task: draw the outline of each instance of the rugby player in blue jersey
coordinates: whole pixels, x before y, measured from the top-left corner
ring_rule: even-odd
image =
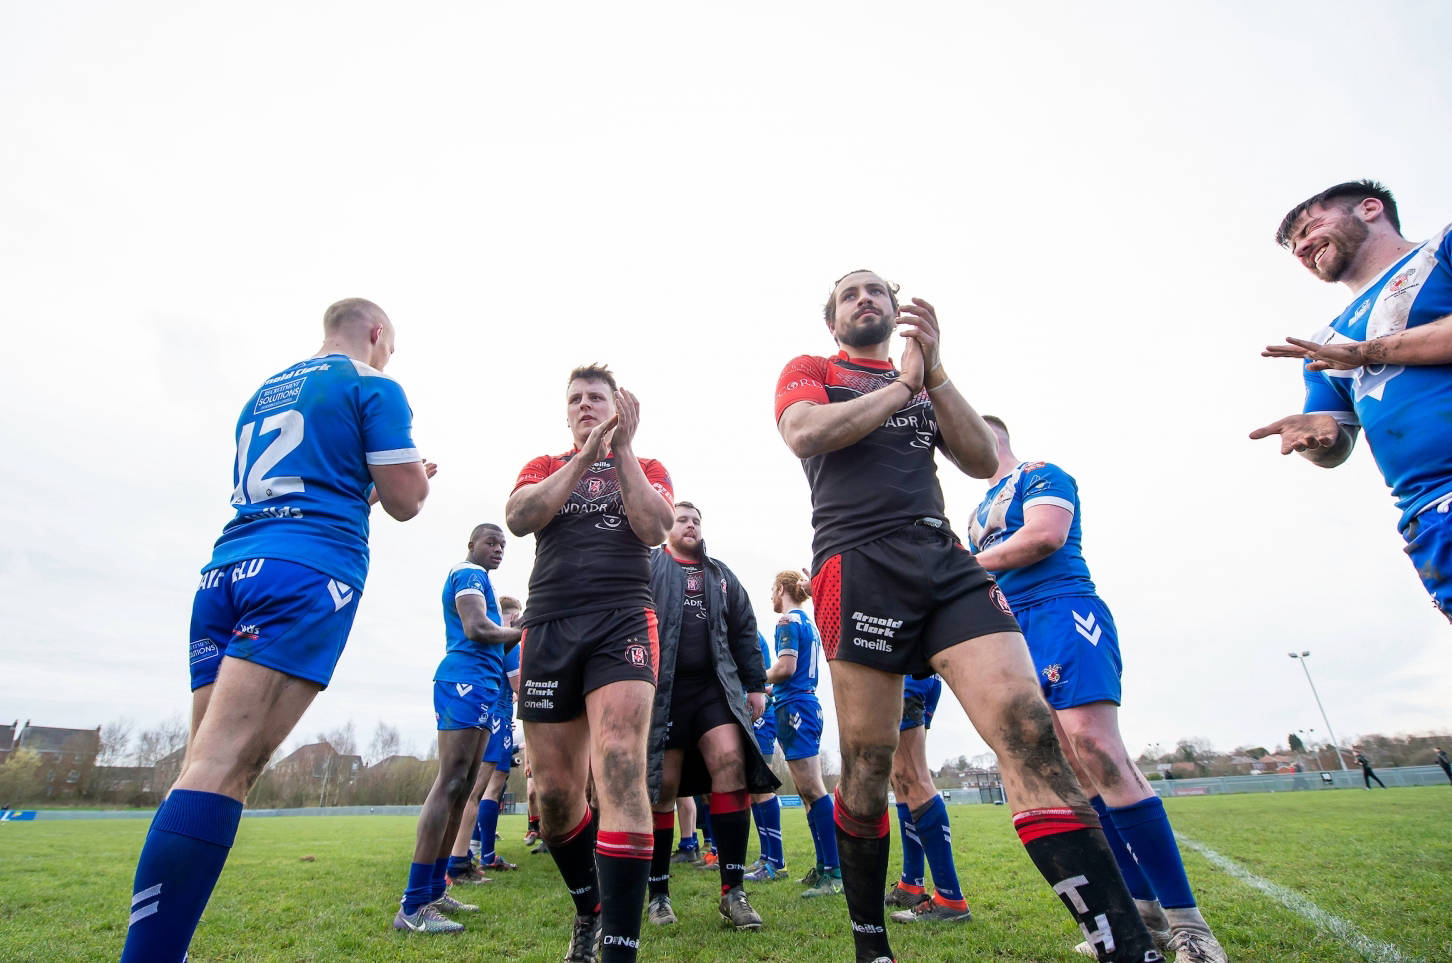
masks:
[[[801,894],[807,898],[840,894],[843,890],[834,823],[834,803],[823,781],[820,754],[824,715],[816,692],[821,639],[805,607],[811,596],[811,583],[801,571],[783,570],[773,579],[772,608],[780,616],[776,628],[776,659],[765,676],[773,688],[777,737],[796,790],[804,805],[816,855],[815,865],[800,881],[808,888]]]
[[[700,510],[690,502],[678,501],[665,545],[650,552],[651,590],[659,622],[660,670],[649,735],[646,778],[653,809],[654,844],[646,919],[659,926],[677,922],[669,897],[669,873],[677,796],[706,792],[721,879],[718,908],[722,918],[739,930],[759,930],[763,921],[749,902],[743,886],[750,822],[750,793],[774,790],[779,784],[751,735],[751,726],[765,708],[765,672],[756,643],[757,626],[748,595],[733,572],[722,561],[705,553]]]
[[[932,779],[926,756],[926,736],[941,695],[942,681],[935,673],[923,679],[909,678],[905,681],[898,744],[893,756],[891,782],[895,797],[903,850],[903,869],[899,880],[885,898],[886,905],[901,908],[891,916],[897,922],[968,922],[972,920],[953,861],[951,829],[945,803]],[[925,892],[925,866],[930,867],[935,890],[931,895]]]
[[[191,618],[190,668],[193,696],[191,738],[179,776],[153,820],[137,865],[123,962],[166,963],[182,960],[232,845],[247,791],[311,702],[329,682],[357,610],[367,571],[370,497],[398,521],[415,517],[426,498],[432,466],[421,461],[411,435],[411,411],[401,386],[381,373],[394,349],[394,326],[378,306],[361,298],[331,304],[323,316],[324,341],[317,354],[267,378],[245,404],[237,423],[231,501],[234,511],[201,574]]]
[[[775,792],[753,793],[751,799],[752,817],[757,829],[761,855],[744,878],[757,882],[773,881],[782,878],[786,867],[781,830],[780,801]],[[773,687],[768,683],[764,710],[753,723],[754,737],[763,758],[770,761],[776,750],[775,705]],[[765,635],[758,631],[758,644],[764,672],[769,670],[774,661]]]
[[[1252,440],[1279,435],[1282,455],[1296,451],[1318,466],[1332,468],[1347,460],[1361,430],[1400,512],[1399,528],[1409,556],[1435,606],[1452,622],[1452,395],[1452,224],[1421,244],[1402,237],[1396,203],[1390,191],[1373,180],[1337,184],[1295,206],[1281,221],[1275,239],[1319,279],[1343,284],[1355,297],[1336,318],[1308,339],[1287,338],[1287,344],[1266,346],[1263,356],[1304,359],[1305,400],[1302,413],[1282,418],[1251,433]]]
[[[990,478],[996,466],[993,434],[947,375],[939,355],[940,326],[933,306],[919,298],[899,305],[894,287],[870,271],[852,271],[834,283],[822,316],[839,349],[833,357],[798,356],[785,366],[778,380],[774,410],[780,435],[802,462],[813,502],[813,596],[836,701],[843,767],[833,806],[843,881],[858,963],[891,963],[884,904],[889,848],[888,785],[899,729],[904,676],[938,672],[998,757],[1007,794],[1015,807],[1014,826],[1028,854],[1104,960],[1143,962],[1162,959],[1132,904],[1106,840],[1062,753],[1016,622],[1000,589],[951,533],[934,457],[939,450],[956,467],[974,477]],[[901,370],[890,359],[894,331],[903,333]]]
[[[488,573],[501,563],[506,542],[503,530],[492,522],[475,526],[468,541],[466,560],[449,569],[442,595],[446,653],[435,673],[433,699],[438,730],[439,771],[419,813],[414,853],[400,907],[393,921],[394,928],[408,932],[458,932],[464,926],[442,916],[442,912],[477,911],[477,906],[460,902],[445,893],[450,855],[489,734],[490,714],[503,678],[505,649],[518,643],[521,630],[504,626]]]
[[[506,507],[506,523],[515,535],[536,534],[536,553],[524,623],[519,707],[541,810],[541,831],[576,909],[566,963],[632,963],[637,957],[641,919],[654,842],[645,776],[646,750],[659,651],[650,583],[650,548],[664,541],[674,519],[670,478],[661,462],[636,456],[633,446],[641,408],[632,393],[618,388],[609,369],[594,364],[573,370],[567,380],[566,415],[574,446],[564,454],[536,457],[523,467]],[[592,770],[599,804],[598,824],[586,794]]]
[[[513,763],[515,748],[513,727],[514,705],[519,683],[520,655],[518,647],[514,647],[506,654],[499,694],[491,711],[490,735],[482,762],[490,769],[487,782],[481,778],[474,794],[478,802],[467,810],[454,853],[457,857],[465,857],[470,850],[466,835],[478,841],[480,862],[479,870],[510,871],[519,867],[505,860],[497,852],[497,826],[503,792]],[[522,617],[522,604],[516,599],[504,596],[499,602],[505,625],[516,626]],[[472,832],[468,828],[472,813],[474,826]]]
[[[1174,953],[1177,963],[1225,963],[1226,956],[1197,907],[1164,806],[1129,755],[1118,726],[1122,664],[1116,628],[1107,606],[1097,595],[1081,550],[1081,512],[1076,481],[1055,464],[1020,461],[1011,449],[1008,431],[1000,418],[984,416],[996,436],[998,465],[986,494],[970,521],[969,540],[979,563],[995,575],[1018,620],[1069,761],[1097,814],[1137,909],[1161,952]],[[1087,942],[1075,948],[1084,955],[1096,955]]]
[[[517,865],[503,860],[497,853],[496,840],[499,806],[513,761],[515,748],[512,725],[514,698],[517,693],[520,651],[518,646],[513,646],[505,653],[498,695],[490,711],[490,731],[477,778],[464,810],[449,861],[448,878],[454,882],[489,882],[483,870],[507,871],[517,869]],[[522,604],[515,598],[504,596],[499,598],[499,610],[505,626],[514,628],[522,616]]]

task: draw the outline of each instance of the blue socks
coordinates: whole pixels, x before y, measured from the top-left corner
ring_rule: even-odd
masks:
[[[752,811],[755,818],[761,845],[761,854],[773,868],[779,870],[785,868],[785,860],[781,827],[780,804],[779,798],[774,794],[766,801],[752,806]]]
[[[496,861],[496,836],[500,807],[499,802],[487,798],[480,801],[476,825],[480,841],[480,865],[487,865]]]
[[[436,900],[444,894],[447,888],[447,871],[451,857],[447,856],[435,861],[432,868],[431,879],[431,895],[428,902]]]
[[[159,809],[146,838],[136,869],[127,935],[121,963],[167,963],[182,961],[234,841],[243,808],[241,803],[224,795],[173,788]]]
[[[814,839],[818,863],[823,870],[836,870],[840,867],[832,796],[828,794],[817,799],[808,810],[807,817]]]
[[[926,871],[924,853],[909,806],[905,803],[898,802],[896,806],[902,843],[903,859],[903,867],[901,875],[901,882],[920,887],[924,885]]]
[[[432,901],[433,877],[434,863],[410,863],[407,885],[402,900],[402,909],[405,915],[411,915],[424,905]]]
[[[1109,809],[1108,814],[1121,839],[1127,846],[1143,877],[1148,883],[1164,908],[1169,909],[1192,907],[1195,903],[1173,832],[1161,801],[1156,795],[1129,806]],[[1126,872],[1126,881],[1133,896],[1137,896]]]
[[[1154,900],[1158,898],[1141,871],[1139,865],[1115,827],[1114,822],[1109,809],[1100,796],[1096,795],[1089,800],[1091,805],[1099,816],[1104,834],[1132,898],[1139,900]]]
[[[935,795],[930,802],[916,813],[911,814],[916,827],[920,845],[930,867],[935,891],[943,898],[949,900],[962,900],[963,896],[953,860],[951,844],[951,830],[945,805],[941,795]],[[906,867],[906,844],[904,861]]]

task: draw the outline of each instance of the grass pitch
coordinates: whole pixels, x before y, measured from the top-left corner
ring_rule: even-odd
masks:
[[[1170,799],[1167,803],[1201,907],[1234,961],[1452,961],[1452,836],[1452,786]],[[405,880],[415,825],[410,817],[369,816],[243,819],[236,846],[192,944],[192,961],[559,961],[567,943],[571,908],[551,860],[525,851],[523,816],[502,817],[500,854],[522,868],[456,895],[483,906],[462,935],[423,936],[397,933],[390,926]],[[115,961],[124,938],[133,869],[148,821],[43,821],[0,825],[0,961]],[[977,960],[1072,963],[1079,933],[1025,856],[1003,807],[950,806],[959,871],[976,920],[957,926],[890,925],[895,952],[904,963]],[[719,886],[717,874],[679,866],[671,883],[679,926],[643,928],[640,960],[716,963],[835,963],[852,958],[843,899],[802,900],[798,883],[787,880],[748,889],[767,926],[756,934],[723,930],[716,908]],[[783,820],[790,872],[797,878],[812,865],[810,840],[802,810],[785,810]]]

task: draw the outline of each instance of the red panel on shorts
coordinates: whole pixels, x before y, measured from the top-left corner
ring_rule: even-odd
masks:
[[[658,620],[656,614],[652,608],[646,607],[644,611],[647,624],[647,632],[650,643],[651,663],[653,674],[657,683],[659,678],[659,647]]]
[[[812,591],[815,613],[826,659],[834,659],[839,646],[841,634],[841,555],[834,555],[829,558],[812,580]]]

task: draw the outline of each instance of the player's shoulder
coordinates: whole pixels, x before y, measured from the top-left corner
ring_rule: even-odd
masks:
[[[1020,468],[1020,477],[1025,478],[1052,478],[1065,479],[1072,482],[1074,478],[1058,464],[1042,460],[1038,460],[1023,463]]]
[[[780,379],[779,390],[787,392],[803,385],[812,386],[816,383],[823,383],[827,378],[832,359],[822,356],[803,354],[794,357],[787,361],[783,367]]]
[[[488,576],[487,571],[481,566],[468,561],[464,561],[456,564],[450,568],[447,578],[451,580],[462,579],[468,579],[472,577],[481,577],[487,581]]]
[[[345,360],[351,363],[355,375],[362,379],[378,379],[382,382],[390,382],[397,385],[396,380],[386,373],[363,362],[344,356]]]

